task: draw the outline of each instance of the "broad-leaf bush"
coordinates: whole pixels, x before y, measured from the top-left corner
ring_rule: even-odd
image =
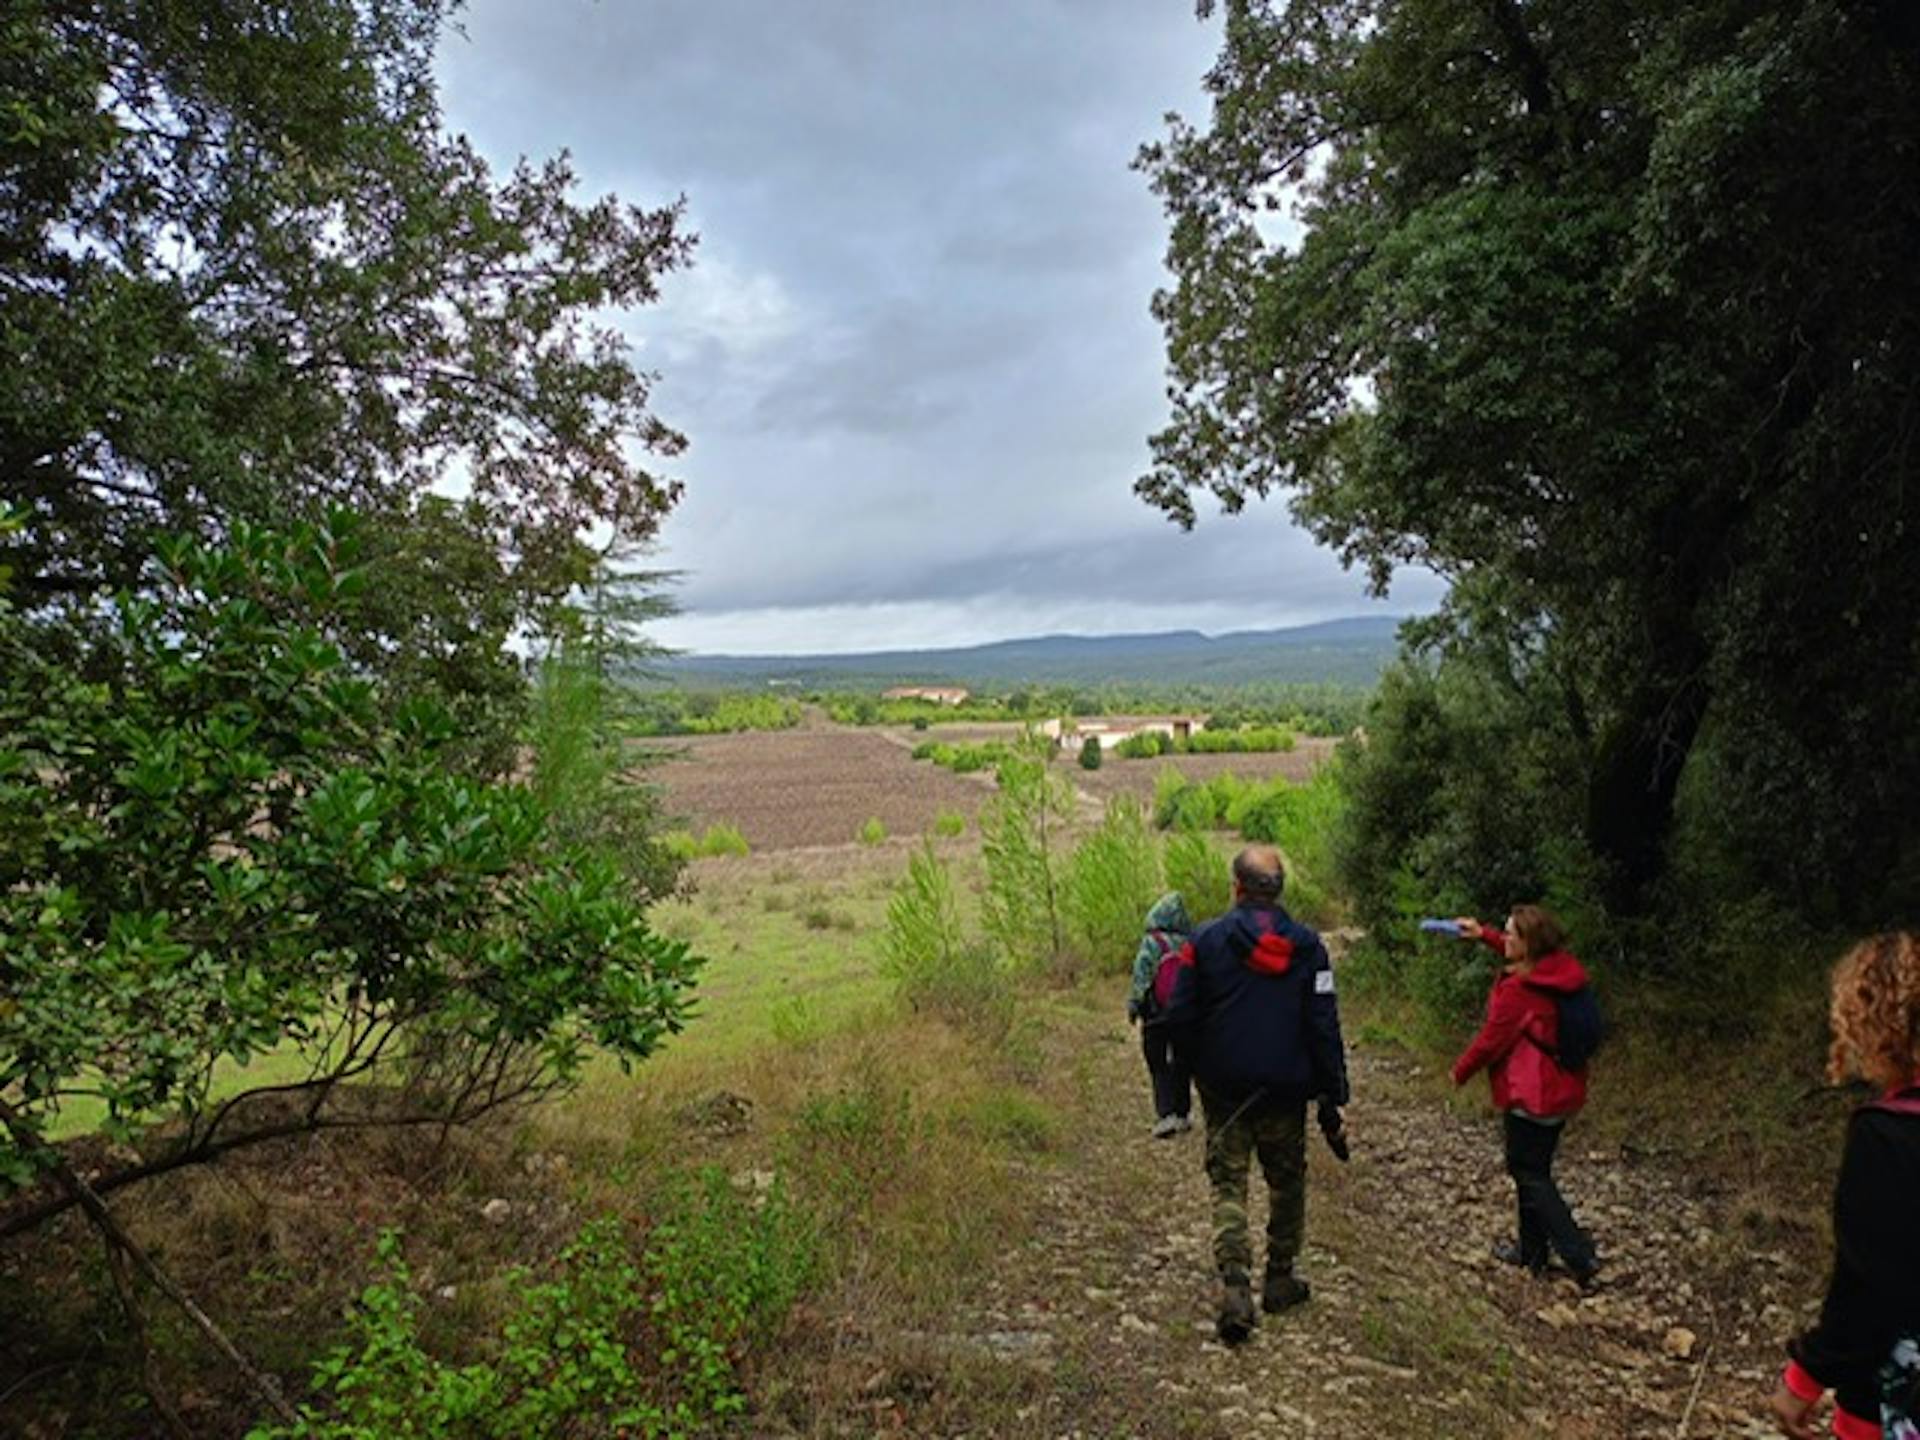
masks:
[[[333,1118],[459,1118],[569,1081],[593,1046],[629,1063],[681,1028],[697,960],[648,926],[632,879],[615,859],[561,836],[529,784],[474,776],[448,758],[462,737],[445,709],[421,695],[396,701],[379,677],[348,662],[338,641],[373,578],[356,568],[351,519],[340,515],[326,525],[275,534],[237,525],[223,548],[178,541],[164,547],[142,586],[81,618],[27,616],[0,603],[0,992],[0,1083],[32,1129],[44,1131],[67,1102],[96,1101],[113,1135],[172,1112],[186,1119],[154,1153],[97,1181],[102,1190],[166,1164],[208,1158],[260,1132],[326,1124]],[[208,1101],[217,1069],[276,1050],[297,1052],[312,1070],[269,1117]],[[24,1154],[0,1145],[10,1175],[22,1178]],[[341,1087],[339,1080],[381,1074],[390,1085]]]

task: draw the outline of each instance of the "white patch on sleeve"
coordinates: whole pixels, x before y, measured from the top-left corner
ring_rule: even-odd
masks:
[[[1316,994],[1335,994],[1335,980],[1333,971],[1329,968],[1320,971],[1315,975],[1314,988]]]

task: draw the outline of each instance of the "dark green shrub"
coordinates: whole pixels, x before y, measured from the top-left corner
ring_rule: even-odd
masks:
[[[1079,751],[1078,762],[1082,769],[1093,771],[1100,769],[1103,761],[1103,752],[1101,743],[1096,736],[1087,736]]]

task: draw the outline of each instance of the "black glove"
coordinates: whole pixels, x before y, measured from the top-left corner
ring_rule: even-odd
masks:
[[[1127,1016],[1130,1023],[1136,1023],[1141,1019],[1142,1009],[1140,1002],[1136,999],[1130,998],[1127,1003]]]
[[[1340,1109],[1329,1100],[1324,1099],[1319,1102],[1317,1110],[1317,1120],[1328,1148],[1339,1162],[1346,1163],[1350,1158],[1350,1151]]]

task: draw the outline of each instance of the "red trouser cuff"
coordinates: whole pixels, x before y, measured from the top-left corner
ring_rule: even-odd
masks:
[[[1869,1421],[1844,1410],[1836,1409],[1833,1421],[1833,1434],[1840,1440],[1883,1440],[1884,1433],[1879,1420]]]
[[[1804,1401],[1817,1401],[1824,1393],[1825,1387],[1800,1365],[1797,1360],[1790,1360],[1784,1372],[1782,1379],[1785,1386],[1795,1397]]]

